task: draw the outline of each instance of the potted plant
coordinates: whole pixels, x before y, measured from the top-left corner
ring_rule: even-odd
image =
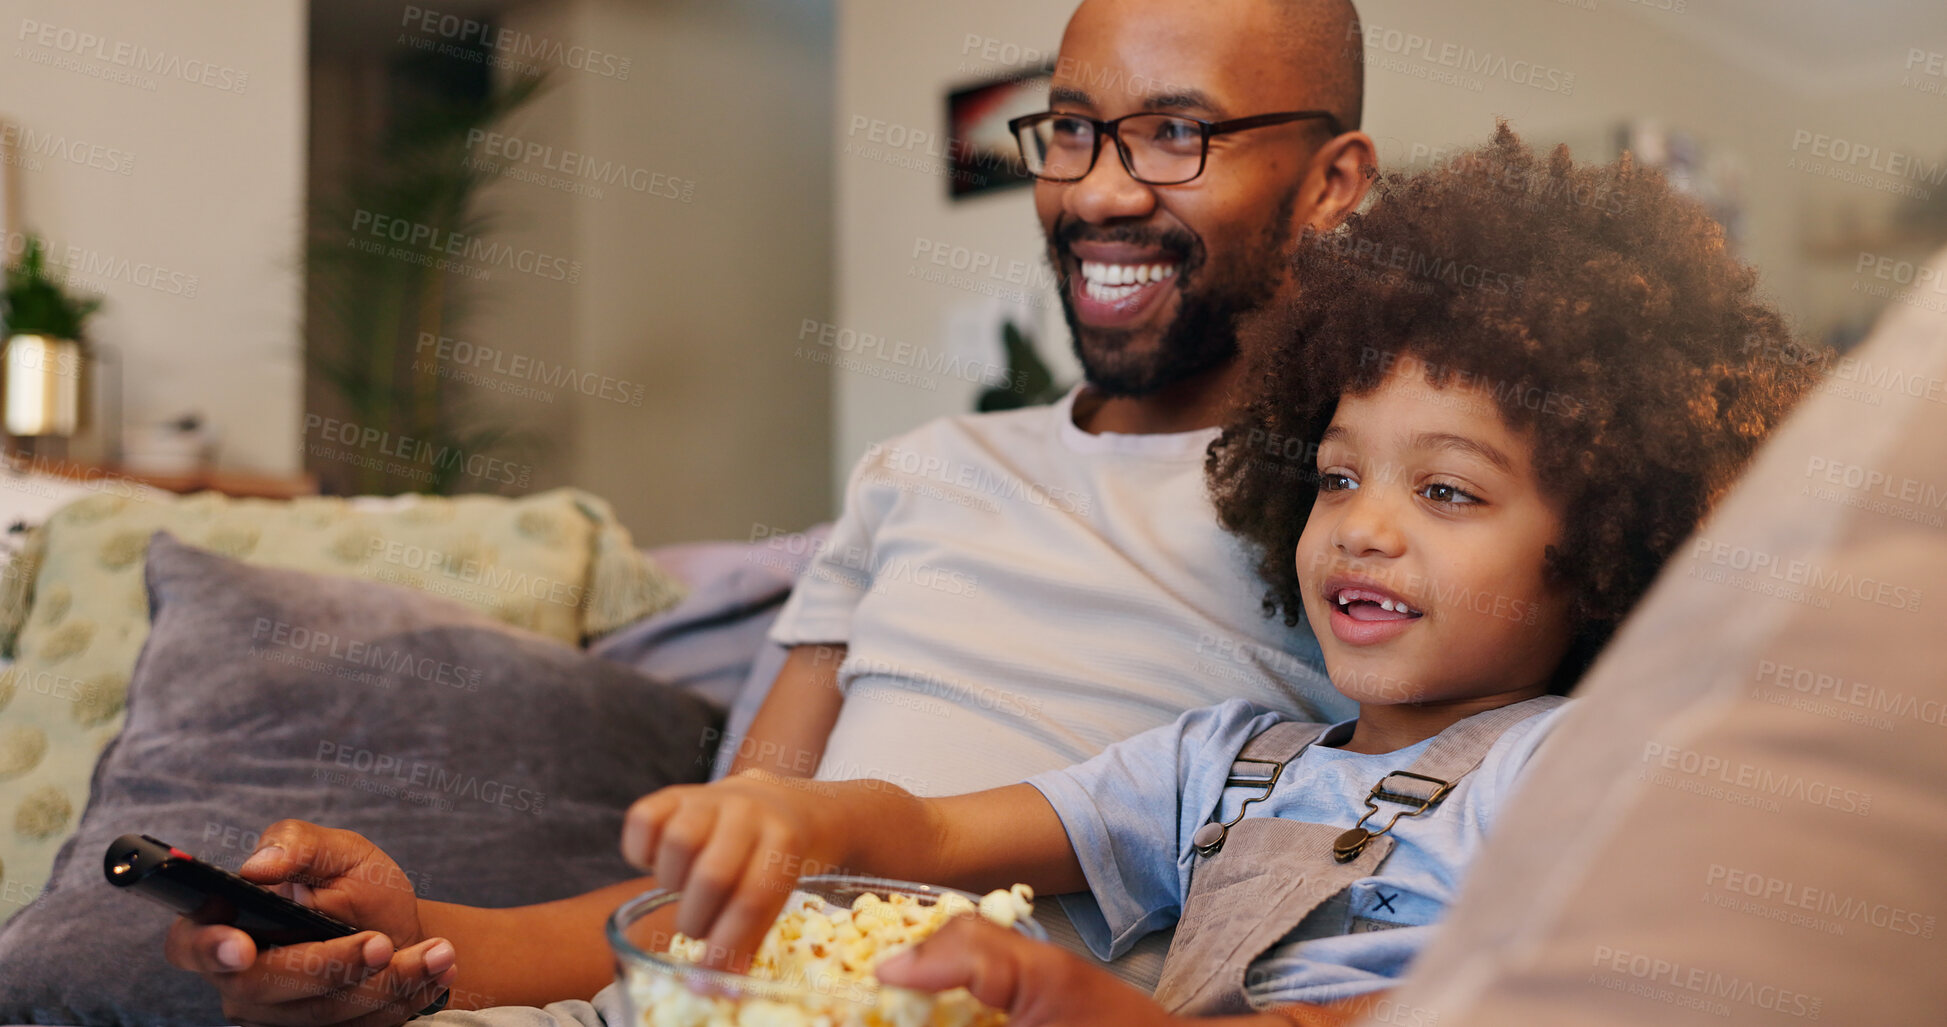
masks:
[[[29,235],[21,261],[6,270],[4,293],[0,293],[0,320],[5,323],[7,338],[4,360],[4,422],[8,435],[24,438],[46,435],[68,436],[78,430],[81,414],[82,379],[87,355],[84,343],[85,320],[101,306],[100,298],[74,295],[48,273],[42,239]]]
[[[422,359],[417,340],[449,334],[462,319],[473,293],[466,278],[424,262],[402,261],[387,247],[367,247],[372,236],[351,230],[358,212],[377,211],[399,222],[430,227],[438,238],[485,238],[495,223],[482,209],[481,193],[499,177],[470,158],[472,142],[534,99],[545,86],[545,77],[532,76],[453,95],[438,89],[401,89],[398,108],[366,164],[334,189],[315,192],[305,281],[315,312],[308,322],[307,351],[313,367],[349,421],[399,437],[421,440],[440,453],[481,454],[533,444],[529,435],[504,421],[469,409],[446,383],[436,351]],[[434,460],[422,476],[396,470],[397,462],[372,460],[345,465],[311,463],[325,478],[327,491],[385,494],[407,491],[449,494],[480,483],[461,481],[458,462]]]
[[[976,408],[977,412],[992,412],[1053,403],[1064,395],[1071,386],[1057,384],[1050,370],[1038,354],[1034,340],[1012,321],[1004,322],[1002,341],[1008,364],[1006,379],[1001,383],[985,390],[977,397]]]

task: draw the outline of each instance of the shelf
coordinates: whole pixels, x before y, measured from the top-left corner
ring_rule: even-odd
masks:
[[[319,484],[315,475],[304,473],[296,475],[270,475],[214,469],[179,475],[152,474],[109,465],[100,465],[35,456],[26,469],[30,471],[77,479],[113,477],[176,493],[190,493],[208,490],[239,498],[287,499],[318,494]]]

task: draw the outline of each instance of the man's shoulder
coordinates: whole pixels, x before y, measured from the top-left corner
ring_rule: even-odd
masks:
[[[868,447],[867,456],[893,451],[937,452],[969,445],[1004,445],[1012,449],[1027,445],[1052,444],[1058,440],[1057,425],[1054,409],[1046,404],[1004,411],[959,414],[937,417]]]
[[[956,431],[985,436],[998,435],[1027,435],[1053,439],[1057,425],[1056,408],[1061,405],[1059,401],[1054,404],[1040,404],[1008,410],[985,412],[971,412],[940,417],[924,424],[914,431]]]

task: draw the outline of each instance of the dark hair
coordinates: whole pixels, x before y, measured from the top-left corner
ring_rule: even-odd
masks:
[[[1547,575],[1568,590],[1574,638],[1555,680],[1559,691],[1574,683],[1653,579],[1815,377],[1808,361],[1777,358],[1798,351],[1783,318],[1756,295],[1757,273],[1729,252],[1721,228],[1701,206],[1625,155],[1611,165],[1575,166],[1565,146],[1539,158],[1502,121],[1492,142],[1424,172],[1380,177],[1371,207],[1332,232],[1307,234],[1294,255],[1295,297],[1279,309],[1250,358],[1249,392],[1208,454],[1210,484],[1222,524],[1258,549],[1267,612],[1296,625],[1302,609],[1293,552],[1316,495],[1315,449],[1341,395],[1369,393],[1405,357],[1436,386],[1464,383],[1492,397],[1509,427],[1531,439],[1536,479],[1563,517],[1562,537],[1547,550]]]

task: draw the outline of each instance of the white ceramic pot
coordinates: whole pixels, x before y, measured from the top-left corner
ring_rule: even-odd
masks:
[[[211,464],[215,442],[213,433],[206,428],[184,429],[174,422],[160,425],[144,425],[129,429],[124,440],[123,464],[129,471],[158,475],[190,475],[201,471]]]

